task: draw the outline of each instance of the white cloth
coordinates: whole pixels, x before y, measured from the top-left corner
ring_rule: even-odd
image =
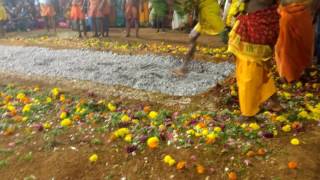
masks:
[[[226,22],[227,17],[231,4],[231,0],[226,0],[224,7],[223,16],[223,21]]]
[[[172,24],[172,28],[173,30],[185,27],[188,22],[188,16],[187,14],[181,17],[176,11],[174,11],[173,16]]]

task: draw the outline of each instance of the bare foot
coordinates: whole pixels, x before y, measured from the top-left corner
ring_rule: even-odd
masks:
[[[270,100],[266,105],[266,107],[269,111],[270,110],[274,112],[279,112],[283,110],[283,108],[279,102],[271,99]]]
[[[172,72],[175,76],[181,77],[186,75],[188,72],[187,68],[183,67],[178,67],[180,68],[173,69]]]

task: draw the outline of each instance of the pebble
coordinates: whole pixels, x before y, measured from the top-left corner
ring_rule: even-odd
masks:
[[[164,93],[169,95],[184,96],[195,95],[206,91],[211,88],[234,72],[234,64],[228,62],[216,63],[192,61],[189,66],[189,73],[184,77],[175,77],[172,73],[172,69],[181,65],[180,60],[170,56],[161,56],[149,54],[147,55],[120,55],[110,52],[106,52],[83,50],[72,50],[68,49],[60,50],[56,50],[45,48],[33,47],[11,46],[0,45],[0,70],[6,72],[15,72],[23,74],[38,75],[42,75],[52,77],[61,77],[73,80],[80,80],[91,81],[108,85],[120,85],[148,91]]]

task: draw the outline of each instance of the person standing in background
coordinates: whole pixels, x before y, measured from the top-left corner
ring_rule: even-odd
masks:
[[[285,81],[289,82],[298,81],[302,75],[305,69],[311,66],[314,55],[314,45],[315,35],[313,23],[314,16],[313,15],[313,5],[312,0],[294,0],[296,1],[288,0],[282,0],[279,7],[278,11],[280,15],[280,31],[277,43],[275,47],[275,57],[277,65],[277,69],[281,78]]]
[[[109,35],[109,30],[110,20],[110,16],[109,18],[111,11],[111,4],[112,6],[111,0],[101,0],[103,1],[102,4],[103,8],[102,6],[103,20],[103,29],[102,36],[104,37],[108,37]]]
[[[98,37],[103,34],[103,12],[102,14],[103,3],[102,5],[103,1],[101,0],[89,0],[89,7],[88,16],[91,18],[92,22],[92,29],[94,33],[94,36],[92,37]],[[99,31],[100,33],[100,34],[98,33]]]
[[[79,38],[82,38],[81,26],[79,25],[82,24],[82,28],[84,33],[85,38],[87,35],[86,25],[85,18],[85,14],[83,10],[84,8],[84,0],[72,0],[71,5],[70,19],[74,21],[76,21],[77,29],[79,34]]]
[[[44,17],[46,23],[47,31],[49,32],[51,26],[54,30],[55,33],[56,31],[56,19],[55,21],[56,12],[53,5],[51,0],[39,0],[40,6],[40,13],[42,17]]]
[[[5,7],[4,6],[3,2],[4,1],[0,0],[0,37],[4,37],[5,36],[5,32],[4,25],[5,22],[8,18]]]
[[[166,16],[168,12],[168,5],[166,1],[167,0],[150,0],[151,4],[151,11],[150,13],[154,23],[158,33],[159,31],[160,33],[160,28],[163,32],[164,30],[164,21]]]
[[[135,34],[137,38],[139,35],[139,14],[138,16],[139,8],[139,0],[125,0],[124,7],[125,12],[126,26],[126,37],[130,37],[131,26],[134,26],[135,28]]]

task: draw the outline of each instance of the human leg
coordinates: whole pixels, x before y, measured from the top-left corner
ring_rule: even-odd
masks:
[[[186,74],[188,70],[187,67],[189,63],[193,57],[196,50],[196,45],[197,40],[200,36],[200,33],[193,30],[190,34],[190,44],[189,49],[185,57],[181,66],[173,71],[176,75],[181,76],[185,75]]]
[[[78,33],[78,37],[81,38],[82,38],[81,29],[80,24],[80,20],[78,19],[77,18],[76,23]]]

